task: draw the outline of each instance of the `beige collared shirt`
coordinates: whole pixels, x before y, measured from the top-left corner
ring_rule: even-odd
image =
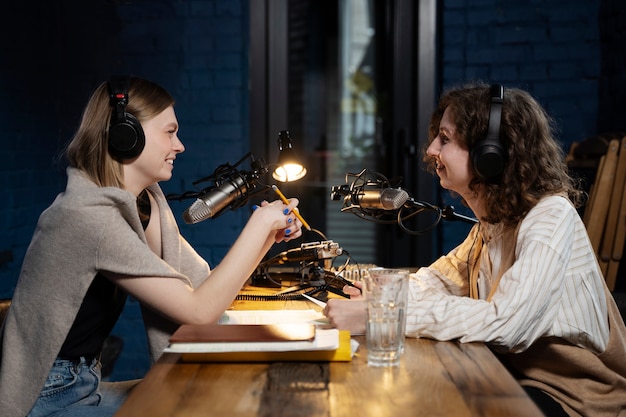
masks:
[[[463,243],[446,255],[412,275],[407,313],[407,336],[432,338],[438,340],[482,341],[499,350],[517,352],[525,350],[540,337],[555,336],[597,353],[605,350],[609,333],[606,301],[602,276],[583,223],[575,209],[567,199],[559,196],[549,196],[539,202],[522,221],[517,236],[513,265],[502,273],[498,283],[500,264],[505,255],[506,234],[499,225],[475,226]],[[479,267],[477,300],[469,297],[469,278],[473,267]],[[471,260],[482,235],[485,247],[476,266]]]

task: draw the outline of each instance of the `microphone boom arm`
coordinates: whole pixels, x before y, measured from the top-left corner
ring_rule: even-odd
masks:
[[[407,204],[427,210],[439,212],[440,216],[444,219],[450,221],[461,221],[470,224],[474,224],[479,221],[475,218],[471,217],[460,214],[455,211],[453,206],[449,205],[445,206],[442,210],[441,208],[426,202],[413,200],[412,198],[407,201]]]
[[[474,224],[478,222],[478,219],[460,214],[455,212],[453,206],[447,205],[442,211],[442,217],[447,220],[452,221],[461,221],[470,224]]]

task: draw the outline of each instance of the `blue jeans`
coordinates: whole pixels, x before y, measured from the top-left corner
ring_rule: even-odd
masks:
[[[85,417],[89,416],[106,417],[113,416],[125,399],[130,390],[140,381],[138,380],[119,382],[101,382],[101,365],[98,358],[88,362],[84,357],[79,360],[56,359],[43,388],[34,406],[27,417],[44,417],[48,416],[61,417]]]

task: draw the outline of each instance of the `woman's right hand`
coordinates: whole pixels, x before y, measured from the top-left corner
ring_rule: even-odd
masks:
[[[342,291],[346,294],[350,296],[350,299],[357,299],[362,297],[362,291],[363,283],[359,281],[355,281],[350,285],[345,285],[342,289]]]
[[[350,300],[333,298],[328,300],[323,313],[329,320],[332,326],[340,330],[349,330],[351,334],[365,334],[366,322],[366,307],[365,300],[359,289],[363,285],[359,281],[353,284],[359,288],[355,288],[350,286],[344,286],[343,291],[351,296]]]

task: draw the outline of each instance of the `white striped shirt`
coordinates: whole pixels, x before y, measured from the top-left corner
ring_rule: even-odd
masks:
[[[462,244],[428,267],[424,267],[411,276],[407,314],[407,336],[432,338],[438,340],[482,341],[497,349],[516,352],[523,351],[541,336],[556,336],[597,353],[604,351],[609,337],[608,317],[603,278],[582,221],[575,209],[567,199],[559,196],[551,196],[543,199],[523,218],[517,239],[514,264],[503,275],[491,300],[487,301],[494,276],[491,271],[497,272],[501,261],[503,240],[498,235],[499,225],[488,225],[483,233],[488,251],[488,260],[484,249],[479,271],[479,300],[469,298],[469,284],[468,255],[475,240],[472,232]]]

